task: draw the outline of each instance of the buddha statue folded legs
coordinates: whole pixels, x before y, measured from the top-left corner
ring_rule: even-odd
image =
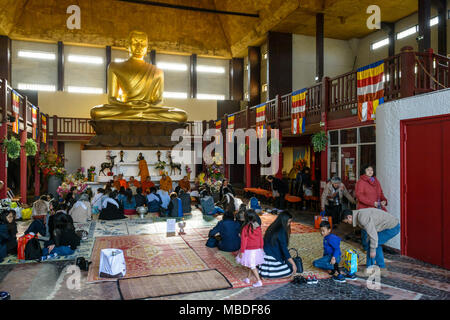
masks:
[[[129,106],[120,106],[108,104],[97,106],[91,109],[91,118],[94,120],[139,120],[150,121],[173,122],[187,122],[187,115],[185,111],[174,107],[154,106],[150,106],[146,109],[140,108],[136,108]]]

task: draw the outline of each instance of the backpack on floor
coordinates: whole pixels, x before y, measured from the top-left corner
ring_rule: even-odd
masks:
[[[249,202],[250,204],[250,208],[255,210],[257,209],[261,209],[261,205],[260,207],[259,202],[257,198],[255,197],[251,197]]]
[[[34,238],[29,239],[25,247],[24,253],[25,257],[25,260],[37,260],[41,258],[42,254],[42,250],[39,241],[37,237],[32,237]]]

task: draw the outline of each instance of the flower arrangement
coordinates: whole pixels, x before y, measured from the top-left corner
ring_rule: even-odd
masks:
[[[40,169],[41,169],[44,176],[55,176],[59,178],[64,179],[66,175],[66,171],[64,167],[64,159],[60,156],[52,152],[45,152],[41,154],[41,158],[39,164]]]
[[[90,166],[90,167],[87,171],[88,176],[88,180],[91,182],[94,182],[94,176],[96,175],[95,170],[96,170],[95,166]]]
[[[207,169],[205,183],[209,186],[210,186],[212,190],[218,192],[220,188],[221,184],[221,180],[222,181],[224,177],[223,172],[223,164],[222,159],[220,155],[217,155],[212,158],[213,162],[212,164],[207,166]]]
[[[17,159],[20,155],[20,149],[21,147],[19,139],[18,141],[14,136],[9,139],[4,140],[4,146],[6,149],[8,157],[12,159]]]
[[[37,146],[36,142],[32,139],[28,138],[26,141],[25,145],[26,155],[29,156],[35,156],[37,152]]]
[[[82,167],[81,169],[80,167],[74,175],[75,179],[78,180],[82,180],[86,181],[87,179],[84,173],[85,169]]]
[[[57,192],[60,197],[63,198],[68,194],[73,187],[75,187],[73,193],[76,194],[80,195],[81,194],[87,189],[87,185],[83,178],[83,180],[82,180],[75,178],[77,177],[77,173],[67,176],[66,178],[62,185],[57,188]]]
[[[167,165],[168,164],[164,161],[157,161],[159,162],[155,163],[155,168],[159,170],[164,170]]]
[[[319,131],[321,132],[316,133],[312,136],[311,143],[313,146],[314,152],[321,152],[326,150],[327,142],[328,144],[328,139],[327,134],[323,131]]]
[[[307,164],[306,160],[302,159],[298,159],[294,164],[294,169],[295,167],[296,171],[300,171],[307,166]]]

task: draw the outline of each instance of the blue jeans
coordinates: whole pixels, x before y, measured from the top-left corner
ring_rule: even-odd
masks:
[[[325,270],[333,270],[335,269],[334,265],[330,263],[331,260],[333,256],[331,255],[326,255],[314,261],[313,262],[313,266],[320,269]],[[340,264],[339,263],[341,259],[340,257],[336,257],[336,263]]]
[[[56,253],[59,256],[65,256],[72,255],[74,252],[75,251],[71,249],[70,246],[60,246],[58,247],[54,247],[50,254]],[[45,256],[49,255],[48,248],[49,247],[45,247],[42,252],[42,255]]]
[[[376,257],[371,259],[370,254],[370,240],[368,240],[367,232],[363,229],[361,233],[363,246],[367,253],[367,261],[366,265],[369,267],[375,264],[376,261],[377,266],[381,268],[385,268],[385,264],[384,257],[381,245],[386,243],[389,240],[396,236],[400,231],[400,223],[397,226],[391,229],[387,229],[380,232],[378,232],[378,246],[376,249]]]
[[[224,211],[222,208],[221,208],[217,206],[215,206],[213,212],[211,214],[213,215],[218,213],[222,213],[223,215]]]

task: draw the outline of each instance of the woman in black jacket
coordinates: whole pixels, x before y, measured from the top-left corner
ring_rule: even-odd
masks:
[[[223,191],[226,187],[229,191],[233,196],[234,197],[236,195],[234,190],[232,186],[227,179],[223,179],[220,189],[219,194],[219,200],[222,201],[225,193]]]
[[[17,225],[15,219],[15,214],[16,214],[14,210],[5,210],[0,213],[0,262],[9,254],[17,255],[17,237],[16,239],[17,231]]]

